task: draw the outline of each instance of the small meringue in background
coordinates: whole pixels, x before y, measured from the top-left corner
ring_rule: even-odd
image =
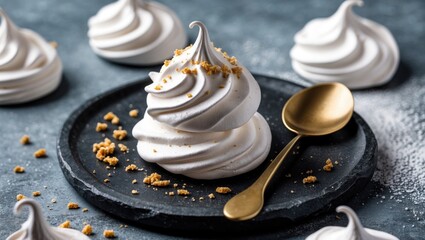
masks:
[[[62,75],[62,64],[56,50],[37,33],[28,29],[20,28],[13,23],[4,10],[0,8],[1,25],[0,26],[0,105],[17,104],[31,101],[42,97],[52,92],[59,86]]]
[[[349,220],[348,227],[331,226],[325,227],[312,234],[305,239],[307,240],[398,240],[398,238],[390,234],[384,232],[371,229],[363,227],[355,212],[350,208],[346,206],[339,206],[336,210],[337,212],[341,212],[346,214]]]
[[[382,25],[354,14],[352,10],[353,5],[362,6],[363,0],[346,0],[341,5],[335,14],[328,18],[315,19],[307,23],[302,30],[295,35],[295,46],[291,49],[290,54],[294,71],[303,77],[314,82],[340,82],[352,89],[357,89],[377,86],[382,85],[390,81],[396,71],[399,61],[399,50],[396,42],[390,31]]]
[[[32,199],[24,199],[19,201],[15,204],[14,211],[15,215],[18,215],[23,207],[26,206],[29,208],[29,215],[27,220],[22,225],[21,229],[10,235],[6,240],[89,240],[91,239],[81,232],[77,230],[64,228],[54,227],[50,226],[45,220],[39,203]]]
[[[97,14],[89,19],[88,24],[89,28],[88,35],[91,48],[97,55],[114,62],[132,65],[149,65],[162,63],[166,59],[172,56],[172,52],[176,49],[181,48],[187,43],[187,37],[181,22],[174,12],[166,6],[152,1],[134,0],[118,0],[118,1],[105,6],[99,10]]]

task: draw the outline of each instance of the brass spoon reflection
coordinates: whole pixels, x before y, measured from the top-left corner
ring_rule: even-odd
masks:
[[[326,135],[337,131],[344,127],[348,122],[352,115],[354,107],[354,99],[349,89],[340,83],[323,83],[307,88],[293,95],[286,103],[282,111],[282,119],[284,124],[288,129],[297,134],[284,148],[255,182],[251,186],[228,201],[224,207],[224,215],[229,219],[239,221],[251,219],[257,215],[263,207],[265,190],[271,179],[285,158],[299,139],[305,136],[317,136]]]

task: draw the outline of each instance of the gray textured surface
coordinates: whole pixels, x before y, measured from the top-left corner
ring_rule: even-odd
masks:
[[[119,85],[145,77],[149,71],[159,68],[133,68],[111,64],[96,57],[88,46],[86,21],[103,5],[111,1],[89,0],[60,1],[56,0],[1,0],[0,4],[19,26],[33,29],[49,40],[56,40],[59,44],[58,50],[64,65],[63,83],[55,93],[37,102],[20,106],[0,107],[1,135],[0,153],[0,238],[4,238],[19,228],[25,217],[12,217],[12,211],[16,194],[31,195],[31,191],[40,190],[43,196],[36,198],[41,204],[49,222],[55,226],[68,218],[76,229],[81,229],[84,221],[91,223],[96,234],[92,239],[102,239],[101,233],[106,227],[115,229],[120,239],[137,239],[197,237],[130,226],[124,229],[118,228],[123,222],[108,216],[86,203],[66,182],[59,168],[55,152],[56,140],[64,121],[72,111],[89,98]],[[354,208],[365,226],[390,232],[402,239],[424,239],[425,231],[424,163],[425,99],[425,44],[425,2],[421,0],[376,0],[366,2],[365,7],[355,9],[360,14],[384,24],[393,32],[401,50],[401,65],[398,76],[387,86],[366,91],[355,92],[356,108],[375,132],[379,144],[378,169],[374,181],[367,186],[364,191],[347,203]],[[341,1],[321,1],[313,0],[291,1],[202,1],[162,1],[175,10],[186,26],[195,19],[204,21],[209,28],[211,37],[216,44],[239,58],[240,62],[254,72],[280,77],[297,82],[303,82],[290,68],[289,50],[293,43],[292,36],[311,18],[328,16],[335,10]],[[346,218],[338,219],[331,213],[302,224],[291,226],[288,235],[279,231],[251,233],[252,237],[303,239],[310,233],[326,225],[346,225]],[[66,203],[73,200],[90,209],[87,213],[66,210]],[[43,159],[33,159],[32,152],[39,147],[46,147],[50,157]],[[24,147],[19,144],[19,138],[25,133],[32,137],[33,144]],[[13,167],[19,164],[27,167],[26,174],[18,175],[12,173]],[[188,29],[188,33],[193,41],[198,31]],[[52,198],[57,198],[57,204],[49,203]]]

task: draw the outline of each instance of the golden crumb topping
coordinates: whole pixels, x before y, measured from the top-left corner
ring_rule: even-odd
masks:
[[[154,89],[158,91],[162,89],[162,85],[159,84],[155,86]]]
[[[119,161],[117,157],[113,157],[107,156],[103,159],[103,162],[107,163],[111,166],[115,166],[117,165]]]
[[[133,164],[129,164],[131,165],[126,166],[125,170],[126,172],[133,171],[137,171],[138,169],[137,165]]]
[[[194,96],[190,93],[186,94],[188,98],[192,98]]]
[[[177,194],[182,196],[186,196],[191,194],[190,193],[188,190],[184,189],[177,189]]]
[[[115,130],[113,132],[113,137],[116,139],[121,140],[125,139],[127,135],[127,131],[120,128],[121,129]]]
[[[170,185],[170,180],[157,180],[159,181],[155,181],[151,183],[152,186],[159,187],[165,187],[169,185]]]
[[[231,72],[237,76],[237,78],[240,78],[241,74],[243,69],[240,67],[233,67],[231,70],[233,71]]]
[[[35,156],[33,157],[40,158],[45,157],[47,156],[46,149],[42,148],[40,149],[39,149],[36,151],[35,151],[33,155]]]
[[[96,132],[99,132],[106,131],[108,127],[107,123],[104,123],[98,122],[96,126]]]
[[[115,235],[114,230],[108,229],[106,230],[104,230],[103,235],[105,238],[115,238]]]
[[[134,118],[138,117],[139,111],[140,110],[134,109],[133,109],[129,111],[129,116]]]
[[[222,194],[226,194],[232,191],[231,190],[229,187],[217,187],[216,190],[216,192]]]
[[[66,221],[62,223],[57,227],[62,228],[70,228],[71,226],[71,222],[68,220],[66,220]]]
[[[87,224],[83,227],[83,228],[81,232],[86,235],[88,236],[92,234],[93,230],[91,225]]]
[[[119,143],[118,146],[121,152],[128,152],[129,150],[127,146],[121,143]]]
[[[323,170],[328,172],[332,171],[333,167],[334,167],[332,161],[329,159],[327,159],[324,166],[323,165]]]
[[[146,184],[152,184],[154,182],[161,180],[161,175],[159,175],[159,174],[155,172],[153,173],[148,176],[144,178],[143,182]]]
[[[15,166],[13,170],[15,174],[16,173],[24,173],[25,172],[25,168],[21,166],[17,165],[19,166]]]
[[[197,75],[197,69],[191,69],[187,67],[186,67],[180,71],[184,74],[190,74]]]
[[[79,207],[78,203],[72,202],[70,202],[67,204],[67,208],[70,209],[78,209]]]
[[[30,137],[27,135],[23,135],[20,140],[20,143],[23,145],[29,144],[30,142]]]
[[[317,177],[315,176],[309,175],[311,176],[308,176],[302,180],[304,184],[309,184],[317,182]]]
[[[26,198],[27,197],[22,194],[18,194],[16,197],[16,200],[19,201]]]
[[[166,67],[169,66],[169,65],[171,61],[172,60],[166,60],[165,59],[164,64]]]
[[[32,191],[32,196],[36,197],[41,196],[41,192],[39,191],[34,191],[33,193]]]

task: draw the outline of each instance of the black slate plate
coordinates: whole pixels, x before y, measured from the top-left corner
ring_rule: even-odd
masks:
[[[376,163],[374,157],[377,145],[373,132],[359,115],[355,114],[345,128],[333,134],[322,137],[303,138],[291,157],[284,162],[282,170],[275,176],[268,190],[264,210],[254,219],[243,222],[231,222],[223,216],[222,209],[227,200],[250,185],[260,174],[269,162],[294,135],[283,127],[280,116],[282,107],[290,96],[303,88],[301,86],[276,78],[254,75],[262,88],[262,101],[259,111],[267,120],[272,130],[272,149],[265,163],[253,171],[233,178],[210,181],[193,180],[183,176],[171,174],[154,164],[144,162],[138,155],[135,149],[137,141],[131,137],[131,129],[142,116],[146,106],[146,94],[143,89],[151,80],[144,79],[110,91],[93,98],[75,111],[64,124],[58,143],[57,149],[60,165],[67,180],[87,201],[112,215],[144,225],[183,230],[192,230],[234,231],[277,226],[284,228],[284,223],[295,222],[331,209],[362,189],[372,176]],[[122,142],[131,149],[126,155],[117,151],[116,156],[121,160],[116,169],[107,170],[105,164],[96,160],[91,144],[102,141],[105,136],[117,142],[111,135],[116,126],[109,123],[109,130],[104,134],[95,131],[96,122],[103,122],[103,115],[111,110],[119,116],[123,127],[130,135]],[[184,184],[191,193],[190,197],[168,196],[164,192],[175,191],[173,187],[155,189],[142,184],[144,175],[156,172],[180,186]],[[302,182],[307,170],[313,170],[313,174],[319,179],[317,183],[305,186]],[[327,158],[339,162],[331,173],[321,170]],[[125,172],[124,167],[131,163],[144,167],[144,171],[131,173]],[[226,195],[221,195],[214,192],[217,186],[229,186],[233,193]],[[140,110],[141,116],[137,119],[129,117],[128,113],[132,106]],[[213,192],[217,198],[211,200],[206,196]],[[138,190],[140,195],[131,195],[132,188]],[[132,179],[137,179],[139,184],[131,184]],[[102,181],[106,178],[110,178],[109,184]]]

